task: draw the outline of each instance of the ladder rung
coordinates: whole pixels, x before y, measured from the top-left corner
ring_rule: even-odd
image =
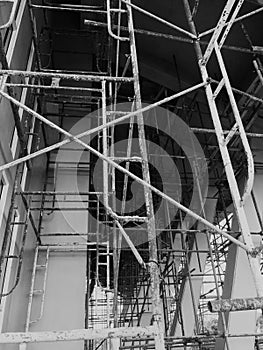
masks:
[[[148,221],[148,217],[132,216],[118,216],[118,219],[121,220],[125,221],[138,222],[146,222]]]
[[[127,10],[118,8],[111,8],[110,10],[111,12],[122,13],[127,13]],[[256,48],[260,46],[254,46]]]
[[[24,134],[29,135],[34,135],[38,136],[38,133],[31,132],[27,132]]]
[[[45,264],[40,264],[35,266],[37,267],[35,268],[42,269],[40,268],[45,268],[48,266]]]
[[[42,289],[35,289],[37,290],[33,290],[33,294],[43,294],[44,292],[44,290]]]
[[[30,321],[29,323],[30,325],[36,323],[38,321],[33,320],[35,321]]]
[[[143,161],[141,157],[139,157],[133,156],[135,157],[110,157],[110,159],[118,161],[124,161],[137,162],[141,162]]]
[[[126,222],[126,221],[139,222],[146,222],[148,221],[148,217],[134,216],[125,216],[117,215],[117,214],[113,212],[111,208],[108,208],[109,215],[113,216],[113,217]]]
[[[119,115],[126,115],[131,112],[127,111],[109,111],[105,114],[109,115],[113,115],[111,114],[116,115],[114,114]]]
[[[11,225],[24,225],[27,223],[25,222],[11,222]]]

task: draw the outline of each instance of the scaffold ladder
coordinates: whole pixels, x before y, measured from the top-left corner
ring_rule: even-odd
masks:
[[[153,324],[156,328],[155,347],[158,350],[164,350],[164,329],[162,319],[162,307],[160,299],[160,284],[156,237],[154,213],[151,189],[144,185],[144,195],[147,215],[144,219],[146,223],[147,229],[149,249],[149,261],[148,265],[150,276],[150,282],[153,316]],[[122,2],[119,1],[119,9],[112,9],[110,0],[107,0],[107,25],[109,34],[113,39],[117,40],[118,49],[121,42],[128,42],[130,50],[130,59],[132,71],[132,75],[134,80],[134,107],[135,111],[142,108],[140,89],[138,64],[133,22],[132,10],[129,1],[125,4],[126,8],[122,10]],[[144,181],[150,184],[150,177],[146,144],[144,126],[143,114],[139,111],[135,118],[138,129],[138,139],[142,168],[142,176]],[[118,23],[120,26],[120,15],[123,13],[127,14],[128,33],[129,37],[121,37],[119,29],[117,36],[113,33],[111,25],[111,12],[119,13],[119,18]],[[109,167],[106,161],[103,161],[103,173],[104,201],[110,215],[115,213],[109,208],[108,199],[108,187]],[[106,98],[105,84],[102,84],[103,96],[102,100],[103,120],[103,124],[107,123]],[[103,155],[108,157],[107,142],[107,129],[103,128]],[[124,217],[117,217],[113,215],[121,232],[124,233],[120,227]],[[136,217],[131,217],[130,220],[135,221]],[[131,161],[128,154],[127,162]]]
[[[47,280],[49,259],[49,253],[50,255],[49,247],[45,247],[36,246],[35,252],[31,282],[27,312],[26,323],[26,327],[25,331],[28,332],[31,325],[40,321],[43,315],[44,311],[45,296]],[[33,306],[36,305],[40,297],[39,315],[35,318],[31,318],[33,314]]]
[[[234,0],[228,0],[224,10],[215,29],[204,54],[202,52],[200,44],[196,41],[195,46],[200,71],[203,81],[208,83],[205,87],[205,91],[218,142],[234,206],[244,242],[251,251],[255,248],[252,239],[244,207],[244,203],[246,199],[250,194],[252,189],[254,177],[254,166],[252,153],[250,147],[240,115],[227,72],[222,55],[221,49],[226,39],[232,25],[243,3],[243,0],[236,1]],[[236,135],[236,131],[239,131],[239,137],[245,153],[247,162],[247,178],[243,193],[241,196],[228,149],[229,142]],[[232,109],[235,122],[226,137],[224,135],[219,113],[217,106],[216,99],[219,93],[224,86]],[[263,292],[262,279],[260,271],[260,265],[257,257],[248,253],[248,257],[258,296],[263,296]],[[220,70],[222,78],[214,92],[212,89],[207,65],[213,53],[215,54]],[[184,3],[189,25],[193,34],[197,35],[188,0],[184,0]]]

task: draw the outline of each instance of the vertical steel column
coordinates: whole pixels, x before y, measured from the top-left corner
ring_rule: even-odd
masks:
[[[110,259],[109,232],[109,228],[106,224],[105,228],[106,236],[106,318],[107,328],[110,327],[110,312],[111,314],[110,305],[110,298],[109,294],[110,286]],[[103,160],[103,201],[106,209],[109,207],[109,166],[107,162]],[[102,123],[104,126],[107,122],[107,118],[106,95],[106,82],[102,80]],[[106,158],[108,155],[108,129],[104,128],[103,130],[102,143],[103,154]],[[108,338],[106,342],[107,349],[110,349],[110,341]],[[100,259],[100,246],[97,251],[98,259]],[[106,212],[105,220],[107,221],[108,213]]]
[[[109,207],[108,198],[108,164],[104,159],[103,161],[103,198],[105,207],[107,208]],[[107,118],[106,113],[106,82],[102,80],[102,124],[105,125],[107,121],[106,118]],[[103,130],[103,139],[102,137],[103,145],[103,154],[106,158],[108,154],[107,135],[108,131],[106,127]]]

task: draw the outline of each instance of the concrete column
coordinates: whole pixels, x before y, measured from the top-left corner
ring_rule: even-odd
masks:
[[[246,252],[241,248],[233,244],[230,244],[227,260],[224,287],[222,298],[256,297],[256,291]],[[230,312],[225,314],[225,320],[228,328],[228,332],[233,334],[252,333],[256,332],[256,321],[258,316],[258,312],[253,310],[254,311]],[[235,349],[246,350],[254,349],[254,337],[229,338],[228,342],[229,346],[229,350]],[[215,350],[220,350],[227,349],[224,339],[219,339],[216,343]],[[219,330],[223,331],[222,322],[222,318],[220,317],[220,323]]]
[[[247,257],[247,255],[243,249],[231,244],[228,251],[225,279],[223,295],[222,296],[223,298],[256,297],[256,291]],[[226,321],[229,333],[235,334],[250,333],[255,333],[257,329],[257,323],[260,313],[259,311],[241,311],[237,312],[231,312],[225,314]],[[250,195],[245,205],[246,214],[251,233],[259,232],[261,231],[260,222],[255,205]],[[256,167],[255,172],[255,179],[253,189],[256,204],[258,208],[259,214],[262,220],[263,204],[263,171]],[[255,337],[241,337],[239,338],[229,338],[229,350],[235,349],[244,350],[254,350]],[[254,160],[256,165],[263,160],[263,151],[258,151],[258,150],[262,149],[262,141],[256,141],[256,145],[254,141],[252,147],[258,148],[254,155]],[[222,339],[217,341],[215,350],[227,349],[225,341]],[[255,246],[259,246],[261,243],[261,235],[253,235],[253,239]],[[233,230],[239,230],[237,220],[233,220]],[[222,330],[222,320],[220,317],[219,324],[219,329]]]

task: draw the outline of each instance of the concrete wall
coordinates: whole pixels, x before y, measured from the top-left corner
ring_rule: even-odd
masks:
[[[48,274],[43,318],[38,323],[32,324],[29,331],[58,330],[67,330],[84,328],[85,292],[85,265],[86,257],[85,252],[66,253],[60,252],[51,252],[48,269]],[[78,342],[41,344],[33,344],[27,347],[30,350],[46,350],[47,348],[51,350],[77,350],[83,349],[83,341]],[[40,305],[40,300],[41,296],[36,296],[33,304],[35,316],[37,316]]]

